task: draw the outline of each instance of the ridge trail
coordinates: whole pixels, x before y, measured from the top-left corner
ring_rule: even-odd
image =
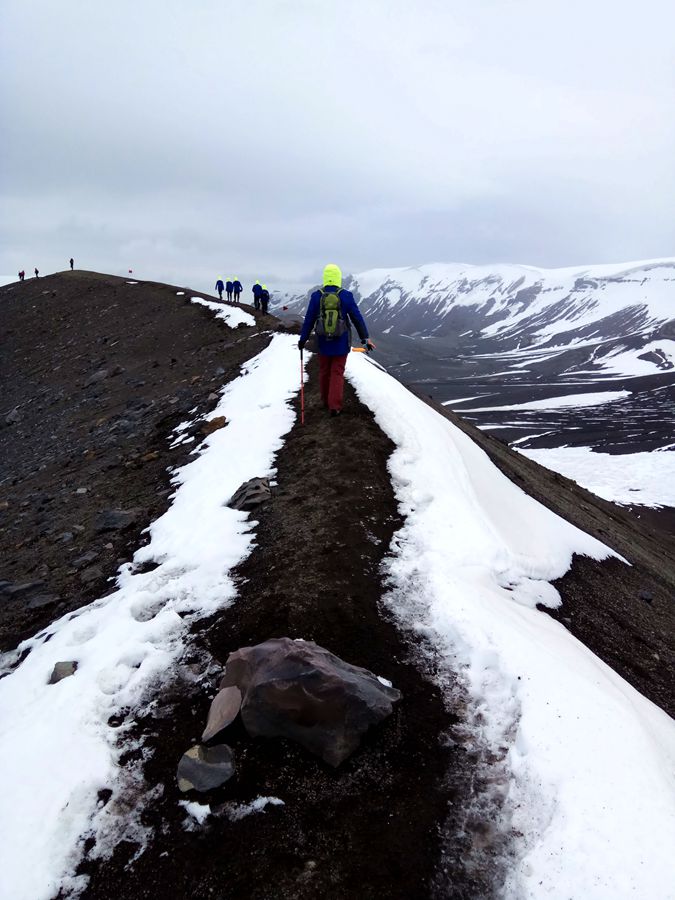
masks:
[[[403,693],[403,701],[391,718],[368,734],[354,756],[334,772],[287,740],[250,740],[237,722],[222,735],[235,751],[239,772],[227,788],[228,801],[249,802],[258,795],[281,797],[285,804],[235,822],[211,816],[207,828],[188,833],[173,773],[179,757],[202,730],[210,699],[197,685],[175,686],[160,719],[149,717],[138,724],[149,756],[144,772],[149,783],[164,782],[164,795],[146,811],[145,824],[157,826],[156,838],[132,867],[126,867],[133,849],[122,844],[108,863],[81,866],[91,877],[86,898],[199,897],[203,896],[377,898],[488,897],[494,872],[470,872],[470,840],[464,829],[465,811],[478,789],[475,757],[466,748],[445,739],[459,719],[445,708],[439,688],[433,683],[433,659],[424,648],[400,634],[383,611],[380,566],[400,521],[386,463],[394,447],[347,383],[345,415],[331,420],[321,408],[316,392],[317,358],[309,363],[305,427],[296,422],[277,458],[277,485],[272,501],[255,514],[257,547],[238,568],[239,594],[233,605],[200,626],[190,663],[203,664],[205,650],[219,663],[209,671],[213,688],[230,651],[274,637],[289,636],[313,640],[351,662],[390,679]]]

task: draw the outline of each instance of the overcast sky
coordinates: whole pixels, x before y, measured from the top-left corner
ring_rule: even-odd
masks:
[[[336,261],[347,271],[435,262],[518,262],[547,267],[675,256],[675,4],[670,0],[227,0],[0,0],[0,179],[0,272],[64,269],[71,254],[82,267],[210,288],[218,274],[265,280],[272,287],[287,282],[312,282],[326,261]]]

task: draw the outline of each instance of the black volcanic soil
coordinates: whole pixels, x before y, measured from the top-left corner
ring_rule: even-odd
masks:
[[[142,819],[156,832],[146,851],[132,864],[133,848],[123,842],[107,864],[85,859],[80,870],[91,876],[86,898],[317,898],[490,898],[498,888],[509,837],[490,834],[489,823],[469,818],[482,787],[475,758],[459,737],[464,713],[459,691],[454,708],[446,710],[433,680],[434,659],[418,638],[397,631],[383,610],[379,567],[400,522],[385,463],[393,447],[348,387],[346,415],[333,421],[319,408],[310,382],[306,425],[295,424],[277,458],[278,484],[272,499],[257,515],[257,546],[238,571],[239,593],[235,604],[199,626],[180,672],[168,673],[163,699],[152,716],[136,719],[135,732],[146,746],[123,757],[122,765],[141,765],[149,785],[163,785],[163,795],[144,810]],[[0,288],[2,408],[0,412],[0,540],[3,550],[1,578],[15,584],[44,581],[27,591],[0,594],[0,647],[9,648],[62,613],[100,596],[121,559],[128,559],[143,540],[142,530],[167,507],[169,467],[183,462],[188,450],[168,450],[170,431],[196,407],[206,413],[214,402],[208,398],[270,339],[261,329],[280,327],[272,317],[258,319],[257,327],[229,330],[173,287],[75,272]],[[218,792],[186,798],[211,803],[215,813],[199,831],[186,831],[174,773],[181,754],[199,738],[223,662],[236,647],[283,635],[313,639],[350,661],[391,679],[404,695],[395,715],[369,734],[354,757],[335,771],[291,743],[249,739],[236,723],[226,734],[237,756],[237,776]],[[624,554],[635,566],[578,559],[559,584],[564,604],[554,615],[649,698],[673,710],[674,541],[649,524],[551,473],[432,403],[483,447],[507,476],[549,507]],[[247,802],[260,795],[281,797],[286,804],[233,822],[226,816],[225,802]],[[134,523],[125,531],[96,533],[95,517],[107,507],[135,511]],[[84,584],[74,560],[92,550],[102,578]],[[86,384],[103,367],[109,376]]]
[[[208,396],[238,372],[240,364],[264,347],[270,338],[256,327],[231,329],[216,321],[210,311],[188,301],[197,291],[151,283],[128,284],[124,278],[74,271],[0,287],[0,547],[0,651],[10,649],[60,615],[105,594],[120,562],[127,561],[142,542],[141,531],[166,508],[170,488],[167,467],[182,463],[190,449],[169,450],[169,433],[196,406],[205,413],[215,404]],[[105,509],[130,510],[133,521],[124,529],[97,531],[97,517]]]

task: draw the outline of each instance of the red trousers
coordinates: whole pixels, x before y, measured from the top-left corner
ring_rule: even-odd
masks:
[[[319,354],[320,375],[319,379],[321,396],[324,403],[330,410],[341,410],[343,401],[344,373],[347,355],[330,356]]]

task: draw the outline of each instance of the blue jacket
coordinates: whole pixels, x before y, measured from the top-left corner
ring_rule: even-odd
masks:
[[[259,297],[262,293],[263,288],[261,284],[254,284],[252,288],[252,292],[255,298]]]
[[[221,291],[222,292],[225,288],[225,287],[222,280],[218,280],[216,283],[215,288],[217,291]]]
[[[327,338],[317,335],[318,349],[319,353],[328,356],[339,356],[349,354],[351,346],[351,322],[355,326],[361,340],[365,341],[369,336],[365,322],[351,292],[344,289],[328,286],[323,289],[327,292],[339,292],[341,303],[341,311],[348,327],[345,333],[340,338]],[[306,342],[320,314],[320,306],[321,290],[315,290],[311,296],[301,332],[300,340]]]
[[[233,283],[233,289],[235,293],[240,293],[242,289],[242,286],[240,281],[236,280]]]
[[[233,290],[233,284],[231,281],[227,281],[226,284],[226,289],[229,293],[230,292]]]

